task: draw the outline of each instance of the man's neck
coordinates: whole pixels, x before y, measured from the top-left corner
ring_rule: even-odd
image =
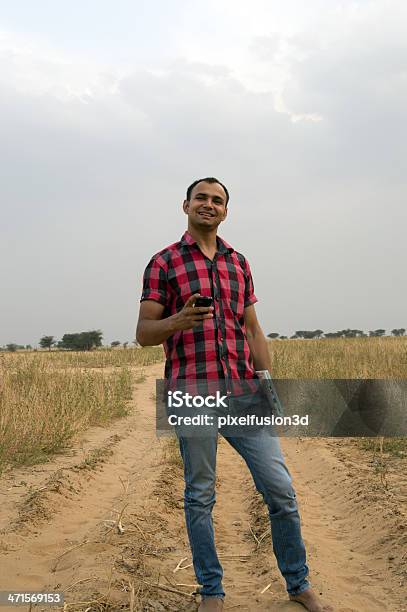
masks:
[[[192,237],[196,241],[202,252],[209,256],[211,258],[214,256],[217,250],[217,239],[216,241],[217,233],[217,227],[214,231],[206,232],[200,232],[193,228],[188,225],[188,231]]]

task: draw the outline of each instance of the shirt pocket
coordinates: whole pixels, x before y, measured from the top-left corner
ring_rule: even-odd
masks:
[[[245,276],[240,266],[234,266],[233,269],[222,269],[219,271],[220,283],[220,289],[222,304],[225,314],[232,313],[238,319],[242,321],[244,314],[245,286]]]
[[[200,279],[197,274],[195,277],[188,276],[187,270],[179,272],[178,273],[173,269],[168,270],[168,281],[173,297],[173,304],[176,306],[172,309],[176,311],[180,311],[189,298],[196,293],[201,293],[201,284]]]

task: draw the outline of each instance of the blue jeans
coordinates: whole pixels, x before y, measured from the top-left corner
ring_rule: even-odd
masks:
[[[273,435],[270,427],[261,427],[249,436],[223,436],[244,459],[251,473],[257,489],[261,494],[268,507],[271,525],[273,548],[279,569],[285,579],[288,593],[296,595],[310,587],[307,577],[306,553],[301,534],[300,521],[295,492],[291,484],[291,478],[283,458],[278,437]],[[223,570],[217,555],[214,538],[212,511],[215,501],[216,457],[218,440],[217,435],[205,437],[179,437],[180,451],[183,459],[185,483],[184,504],[187,531],[191,548],[194,568],[197,580],[202,587],[199,591],[202,596],[225,597],[222,585]]]

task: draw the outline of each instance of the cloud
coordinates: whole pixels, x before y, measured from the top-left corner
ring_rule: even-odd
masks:
[[[323,10],[322,3],[312,3],[312,19],[305,9],[293,20],[298,3],[256,2],[252,5],[226,3],[207,5],[213,16],[200,21],[189,4],[186,15],[187,31],[178,23],[178,40],[159,63],[132,67],[77,60],[39,41],[8,33],[0,37],[0,163],[4,174],[1,237],[5,297],[3,304],[2,341],[34,342],[41,333],[61,334],[94,325],[105,330],[107,337],[128,339],[134,328],[141,274],[151,254],[179,237],[186,223],[180,207],[187,185],[197,176],[215,174],[229,186],[231,194],[231,215],[221,233],[250,257],[260,298],[259,309],[266,328],[288,333],[307,326],[323,328],[405,326],[401,312],[406,296],[401,281],[405,249],[405,115],[407,46],[402,31],[403,4],[393,2],[341,2],[342,8]],[[27,295],[36,306],[28,315]],[[379,274],[382,295],[376,295]]]

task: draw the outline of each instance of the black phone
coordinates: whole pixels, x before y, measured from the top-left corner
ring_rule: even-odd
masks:
[[[212,306],[213,301],[212,297],[205,296],[201,296],[197,298],[194,304],[194,307],[208,307]]]

